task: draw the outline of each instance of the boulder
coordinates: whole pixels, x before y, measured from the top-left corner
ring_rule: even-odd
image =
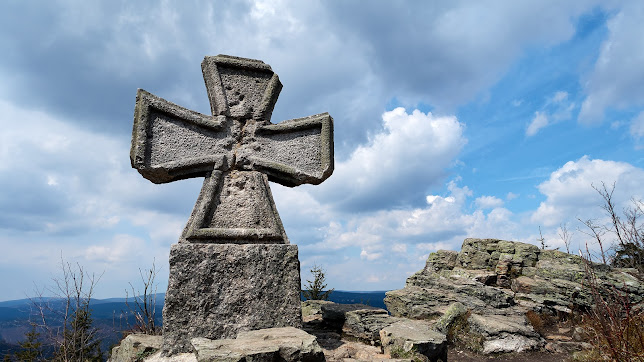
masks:
[[[382,309],[362,304],[340,304],[329,302],[325,303],[321,303],[320,308],[322,315],[323,322],[332,329],[340,331],[345,323],[347,313],[352,311],[361,310],[382,310]]]
[[[470,331],[482,336],[482,352],[485,354],[496,353],[519,352],[541,348],[544,343],[542,338],[522,316],[494,315],[484,315],[472,314],[468,320]]]
[[[386,310],[382,309],[361,309],[348,312],[345,314],[346,318],[342,330],[344,335],[372,345],[380,345],[380,330],[388,326],[401,320],[401,318],[390,316]]]
[[[443,315],[435,324],[434,328],[438,331],[442,333],[447,334],[449,330],[457,319],[467,313],[467,310],[463,304],[459,302],[451,304]]]
[[[458,254],[458,252],[454,251],[438,250],[437,252],[430,254],[426,262],[425,270],[434,271],[434,272],[439,271],[444,269],[448,270],[452,270],[456,265]]]
[[[196,352],[197,362],[225,361],[229,362],[256,361],[308,361],[312,362],[325,360],[323,352],[317,342],[315,337],[299,329],[291,327],[282,327],[244,332],[240,332],[236,339],[212,340],[204,338],[193,338],[191,342]]]
[[[162,343],[162,336],[156,336],[141,334],[131,334],[122,340],[120,344],[112,349],[111,356],[109,360],[111,362],[129,362],[134,360],[137,358],[144,358],[153,354],[160,350]]]
[[[422,359],[429,361],[447,361],[447,340],[445,335],[435,330],[428,322],[417,320],[410,320],[406,319],[395,323],[380,330],[380,337],[383,351],[393,357],[422,357]]]

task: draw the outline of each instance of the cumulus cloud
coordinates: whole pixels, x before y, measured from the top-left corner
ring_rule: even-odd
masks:
[[[476,204],[478,208],[485,209],[492,209],[500,207],[502,207],[504,203],[503,200],[498,198],[494,196],[482,196],[477,198],[476,197],[475,204]]]
[[[334,269],[345,262],[337,263],[337,254],[361,264],[359,268],[354,268],[349,272],[354,280],[364,282],[376,274],[382,280],[391,280],[383,285],[399,280],[398,283],[422,267],[428,254],[439,249],[458,250],[465,237],[485,237],[516,238],[521,229],[512,212],[502,207],[503,200],[488,195],[472,200],[473,192],[466,186],[460,186],[458,177],[447,184],[448,195],[443,196],[429,195],[425,197],[427,203],[421,207],[411,208],[382,210],[370,212],[346,213],[334,219],[343,221],[333,221],[323,229],[325,237],[319,242],[302,246],[302,250],[317,255],[317,259],[335,265]],[[388,279],[384,279],[382,268],[387,268]],[[359,255],[359,261],[351,254],[354,249]],[[339,279],[336,283],[346,283],[346,280]],[[471,205],[478,207],[472,212]]]
[[[435,116],[431,113],[424,113],[418,110],[408,113],[402,108],[397,108],[382,115],[383,131],[371,137],[368,144],[357,147],[348,160],[337,163],[333,177],[319,187],[321,197],[328,199],[343,208],[366,209],[381,209],[398,205],[404,205],[420,198],[427,187],[439,185],[446,174],[445,170],[454,160],[466,142],[463,133],[464,126],[453,116]]]
[[[546,198],[531,216],[531,221],[546,226],[555,226],[564,221],[574,221],[578,218],[584,220],[598,217],[600,213],[598,207],[603,202],[592,186],[601,187],[602,181],[610,188],[615,182],[615,200],[620,209],[625,206],[631,197],[642,198],[641,186],[644,182],[644,170],[623,162],[609,161],[594,159],[585,156],[576,161],[570,161],[551,174],[549,179],[539,185],[538,189]]]
[[[508,201],[513,200],[519,197],[521,195],[512,192],[508,192],[506,196],[506,200]]]
[[[617,109],[644,105],[644,83],[640,80],[644,78],[644,68],[640,65],[644,64],[644,41],[641,36],[641,20],[644,16],[644,4],[639,1],[623,2],[623,6],[618,13],[609,20],[607,24],[609,34],[606,40],[602,43],[599,56],[584,86],[587,95],[582,104],[579,116],[579,122],[586,124],[594,124],[603,122],[605,112],[608,108]]]

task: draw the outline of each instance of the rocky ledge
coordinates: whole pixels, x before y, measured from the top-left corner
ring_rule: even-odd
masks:
[[[446,333],[460,320],[459,333],[468,334],[469,348],[485,353],[518,352],[543,348],[558,349],[560,343],[549,336],[544,336],[537,332],[541,319],[548,316],[565,317],[575,312],[588,310],[593,302],[587,278],[586,265],[581,257],[554,250],[542,250],[531,244],[493,239],[465,239],[460,252],[442,250],[429,255],[424,269],[409,277],[403,289],[391,291],[386,294],[385,303],[392,316],[430,321],[434,323],[436,328]],[[604,265],[592,264],[596,279],[603,287],[612,288],[628,296],[630,301],[641,307],[644,296],[644,285],[637,277],[637,270],[614,268]],[[566,345],[567,349],[584,348],[578,341],[576,345]]]

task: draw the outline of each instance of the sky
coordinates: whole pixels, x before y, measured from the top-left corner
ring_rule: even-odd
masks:
[[[333,116],[335,135],[335,172],[325,183],[288,188],[271,182],[274,199],[291,243],[298,245],[303,282],[311,278],[310,270],[315,264],[325,270],[327,286],[340,290],[387,290],[403,288],[406,277],[423,268],[428,254],[440,249],[459,250],[465,237],[494,238],[539,244],[540,230],[548,247],[565,249],[559,234],[563,224],[572,234],[571,252],[594,247],[579,220],[605,221],[601,198],[592,186],[615,184],[614,200],[619,209],[644,196],[644,2],[638,1],[339,1],[30,1],[0,1],[0,279],[0,300],[25,299],[60,275],[61,258],[101,277],[94,292],[95,298],[123,297],[130,282],[139,287],[139,269],[161,268],[157,278],[159,293],[167,287],[169,250],[186,223],[204,180],[197,178],[155,186],[130,167],[129,152],[137,87],[183,106],[208,115],[210,110],[200,66],[205,55],[225,54],[263,60],[279,75],[283,88],[272,116],[273,123],[328,111]]]

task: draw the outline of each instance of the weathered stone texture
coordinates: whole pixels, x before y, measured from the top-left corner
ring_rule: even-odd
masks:
[[[402,320],[384,328],[380,332],[380,339],[384,352],[390,354],[394,351],[399,350],[408,353],[416,353],[427,358],[428,361],[447,361],[447,341],[445,335],[434,330],[432,326],[426,321],[412,320]]]
[[[164,328],[164,351],[168,353],[191,352],[190,338],[201,337],[212,339],[233,338],[241,331],[275,327],[301,327],[302,319],[299,294],[300,282],[297,245],[265,244],[244,245],[226,244],[190,244],[180,243],[172,246],[170,257],[170,279],[163,312]]]
[[[217,362],[221,361],[234,362],[257,361],[276,361],[293,362],[297,361],[316,362],[325,360],[324,354],[315,337],[299,329],[291,327],[284,327],[241,332],[236,339],[212,340],[204,338],[194,338],[191,342],[196,352],[198,362]]]
[[[484,337],[483,352],[490,353],[516,351],[539,348],[545,344],[543,340],[526,321],[525,314],[529,311],[554,315],[558,313],[571,313],[573,308],[584,310],[591,307],[593,302],[589,289],[582,285],[586,277],[584,260],[577,256],[553,250],[540,250],[536,245],[493,239],[465,239],[461,252],[440,251],[429,255],[425,268],[408,278],[404,289],[387,292],[385,302],[389,310],[394,316],[418,319],[437,320],[437,328],[446,331],[444,324],[449,305],[459,302],[472,313],[468,321],[472,330]],[[593,268],[598,280],[605,288],[613,288],[628,295],[630,301],[636,304],[644,302],[644,285],[634,274],[634,270],[615,268],[594,264]]]
[[[326,113],[290,120],[275,124],[271,123],[272,112],[282,87],[279,77],[263,61],[222,55],[204,57],[202,70],[211,107],[211,116],[192,111],[140,89],[137,93],[130,156],[131,164],[145,178],[155,183],[165,183],[193,177],[204,177],[204,183],[189,220],[177,244],[173,246],[170,255],[170,278],[164,307],[163,340],[164,355],[193,351],[189,341],[192,337],[229,338],[244,330],[290,326],[301,327],[300,283],[297,247],[290,245],[270,192],[269,180],[291,187],[306,183],[319,184],[331,175],[334,167],[333,150],[333,119]]]
[[[380,330],[401,320],[401,318],[390,316],[386,310],[382,309],[360,309],[345,313],[346,318],[342,330],[343,334],[350,337],[369,344],[378,345],[380,344]]]
[[[136,356],[150,355],[161,349],[162,341],[162,336],[155,336],[140,334],[130,334],[120,342],[120,344],[112,349],[112,351],[109,362],[132,362]]]

